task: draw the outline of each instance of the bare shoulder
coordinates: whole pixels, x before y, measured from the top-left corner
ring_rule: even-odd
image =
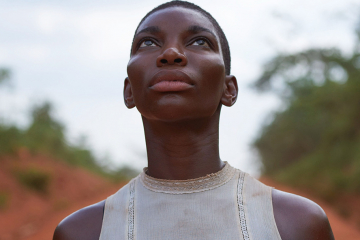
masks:
[[[296,195],[273,189],[272,195],[275,220],[282,240],[295,240],[300,239],[315,240],[334,240],[333,234],[326,214],[320,206],[314,202],[306,198]]]
[[[105,204],[105,200],[90,206],[86,207],[75,212],[67,217],[61,221],[55,230],[53,240],[98,240],[100,236],[104,209]]]

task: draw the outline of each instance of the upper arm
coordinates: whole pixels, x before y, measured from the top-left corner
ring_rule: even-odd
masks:
[[[327,216],[321,207],[312,201],[308,199],[299,196],[274,189],[272,194],[275,220],[282,240],[287,240],[289,239],[294,240],[298,239],[317,240],[333,240],[334,238]]]
[[[61,221],[55,230],[53,240],[98,240],[100,236],[104,209],[105,204],[105,200],[90,206],[84,208],[70,215]]]

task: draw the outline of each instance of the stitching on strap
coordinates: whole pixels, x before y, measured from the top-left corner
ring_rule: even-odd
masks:
[[[134,204],[135,186],[135,180],[132,180],[129,187],[130,189],[130,195],[128,211],[129,211],[128,218],[128,240],[134,240]]]
[[[250,240],[249,233],[248,233],[246,221],[244,208],[243,197],[243,189],[245,173],[244,172],[240,172],[239,180],[238,182],[237,197],[239,213],[240,219],[241,229],[243,237],[244,240]]]

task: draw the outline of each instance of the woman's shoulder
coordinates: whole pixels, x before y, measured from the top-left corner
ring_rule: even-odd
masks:
[[[334,238],[327,216],[321,207],[314,202],[306,198],[293,194],[274,189],[272,191],[272,198],[275,221],[278,229],[281,236],[282,240],[293,239],[291,240],[302,239],[310,240],[314,239],[333,240]]]
[[[88,206],[77,211],[68,216],[61,221],[56,228],[54,233],[53,240],[98,240],[101,232],[105,210],[105,202],[107,207],[115,210],[119,210],[124,204],[124,199],[128,198],[129,190],[129,183],[133,180],[123,186],[115,193],[107,198],[107,199],[92,205]]]
[[[103,215],[105,204],[105,200],[102,201],[84,208],[77,211],[67,217],[61,221],[55,230],[53,240],[90,240],[94,239],[98,240],[100,235],[102,223]]]
[[[300,196],[275,189],[265,184],[246,173],[245,176],[245,193],[249,203],[247,204],[252,206],[253,213],[259,211],[258,205],[259,203],[266,212],[261,212],[262,216],[266,215],[269,222],[272,217],[271,223],[275,220],[275,224],[282,240],[292,239],[290,240],[305,239],[310,240],[314,239],[330,240],[334,239],[328,219],[322,208],[314,202],[306,198]],[[269,211],[273,211],[273,216],[267,215]],[[267,209],[263,207],[267,205]]]

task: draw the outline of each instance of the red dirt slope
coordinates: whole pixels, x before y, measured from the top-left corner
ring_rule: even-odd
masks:
[[[23,152],[16,158],[0,159],[0,194],[8,196],[8,204],[2,209],[0,208],[0,240],[18,240],[22,239],[35,240],[48,240],[52,239],[53,232],[57,224],[66,216],[79,209],[97,202],[104,199],[119,189],[122,184],[116,186],[99,177],[81,169],[71,167],[61,162],[50,159],[43,156],[31,156],[27,152]],[[360,231],[356,229],[354,222],[347,221],[338,215],[334,208],[327,204],[307,194],[271,181],[271,180],[263,178],[262,180],[265,184],[276,187],[278,189],[304,196],[318,203],[325,211],[329,218],[336,240],[360,240]],[[24,187],[16,178],[14,172],[20,169],[28,169],[31,168],[37,168],[52,175],[48,193],[42,194]]]
[[[114,185],[98,176],[90,173],[82,169],[71,167],[61,162],[42,156],[32,156],[26,152],[21,154],[16,158],[0,159],[0,192],[2,196],[6,196],[7,203],[0,210],[0,240],[37,239],[52,239],[52,233],[59,221],[67,215],[85,205],[89,205],[101,200],[112,194],[117,189]],[[27,169],[37,169],[50,175],[51,180],[47,192],[43,193],[32,190],[20,183],[14,172]],[[48,234],[41,234],[45,231]]]

